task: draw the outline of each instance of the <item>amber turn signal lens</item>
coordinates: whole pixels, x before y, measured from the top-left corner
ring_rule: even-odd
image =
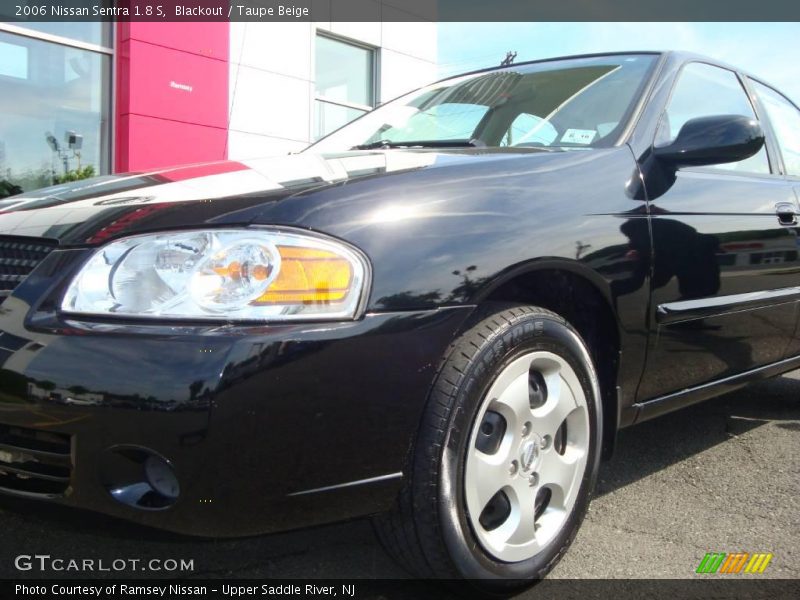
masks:
[[[327,250],[290,246],[278,246],[281,262],[279,274],[265,293],[251,304],[257,305],[272,304],[299,304],[332,303],[344,300],[349,292],[353,277],[352,267],[349,261],[336,253]]]

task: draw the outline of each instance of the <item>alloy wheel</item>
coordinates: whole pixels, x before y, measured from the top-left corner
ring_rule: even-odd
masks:
[[[497,560],[511,562],[526,560],[538,554],[562,529],[574,507],[586,468],[589,443],[589,415],[585,393],[574,370],[566,360],[551,352],[535,351],[516,358],[498,374],[483,399],[472,428],[464,468],[464,492],[470,524],[482,548]]]

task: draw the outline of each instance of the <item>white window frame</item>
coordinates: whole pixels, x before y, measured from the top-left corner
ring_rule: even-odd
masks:
[[[370,72],[366,74],[371,78],[371,89],[372,105],[363,104],[329,98],[317,91],[316,87],[316,75],[314,75],[313,88],[312,116],[310,126],[311,131],[309,138],[312,142],[316,141],[314,133],[314,125],[318,102],[361,111],[365,113],[374,109],[378,104],[379,86],[378,88],[379,62],[379,48],[359,41],[332,33],[326,29],[315,28],[314,34],[312,38],[313,50],[313,68],[315,74],[316,66],[316,41],[318,37],[324,37],[330,40],[369,51],[372,58]]]
[[[115,49],[117,40],[116,29],[113,22],[110,28],[110,46],[99,45],[31,29],[5,22],[0,22],[0,31],[24,37],[103,54],[109,56],[109,81],[102,83],[110,86],[108,113],[109,126],[108,131],[109,136],[108,145],[108,173],[114,173],[116,169],[116,118],[117,98]]]

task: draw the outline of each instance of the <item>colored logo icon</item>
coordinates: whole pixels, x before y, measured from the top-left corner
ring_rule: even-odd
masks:
[[[712,574],[716,573],[723,574],[763,573],[766,569],[773,557],[773,553],[749,553],[745,552],[731,553],[718,552],[720,553],[706,553],[704,557],[697,568],[696,573],[703,574]]]

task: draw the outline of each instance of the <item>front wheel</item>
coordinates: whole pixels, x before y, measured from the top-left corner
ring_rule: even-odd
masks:
[[[572,542],[588,507],[599,464],[602,413],[596,373],[588,350],[576,331],[560,316],[540,308],[521,306],[493,312],[454,342],[436,379],[416,441],[408,480],[395,512],[378,520],[378,535],[388,550],[418,576],[452,579],[475,579],[486,590],[507,591],[529,585],[550,571]]]

